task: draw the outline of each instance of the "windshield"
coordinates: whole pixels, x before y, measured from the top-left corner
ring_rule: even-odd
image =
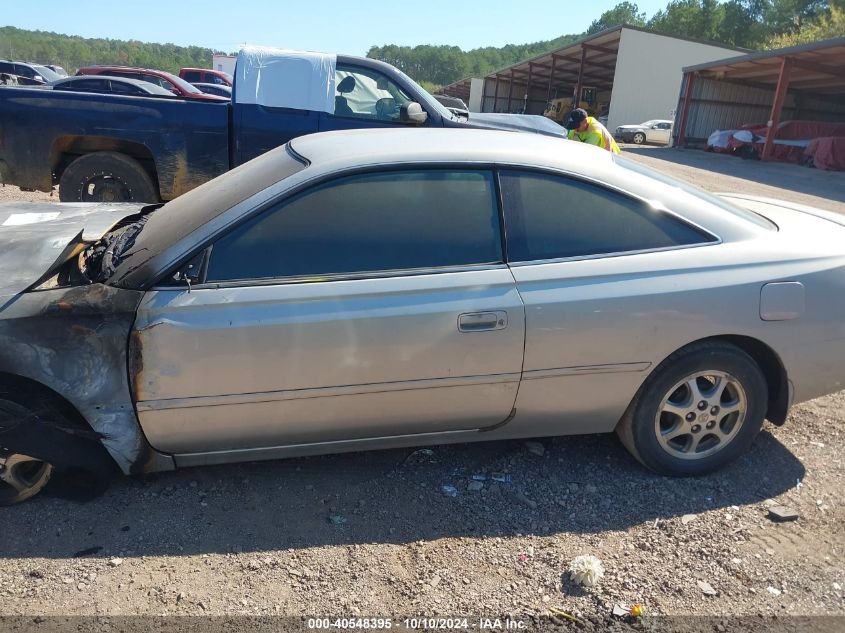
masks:
[[[32,66],[47,82],[51,82],[62,78],[59,74],[44,66],[38,65],[34,65]]]
[[[641,127],[650,127],[657,124],[659,122],[656,120],[649,120],[640,124]]]
[[[191,84],[176,76],[169,73],[164,72],[163,75],[170,81],[175,85],[176,85],[183,91],[187,93],[194,94],[198,94],[200,95],[205,94]]]
[[[650,169],[634,161],[614,155],[613,159],[619,166],[659,181],[670,186],[677,188],[686,193],[694,196],[757,225],[770,230],[776,230],[777,226],[769,220],[758,214],[734,205],[719,197],[689,184],[666,175],[656,170]]]
[[[123,278],[130,274],[144,262],[167,249],[246,199],[305,169],[306,165],[287,144],[260,156],[246,164],[241,165],[168,202],[147,216],[144,223],[137,225],[137,231],[112,249],[109,271],[114,270],[116,274],[109,280],[116,285],[120,285]]]

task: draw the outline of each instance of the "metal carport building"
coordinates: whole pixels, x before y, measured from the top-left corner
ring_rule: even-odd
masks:
[[[738,56],[684,68],[684,78],[680,92],[673,134],[678,146],[702,146],[712,131],[734,129],[746,124],[761,123],[776,130],[780,122],[786,120],[809,120],[831,122],[845,122],[845,37],[787,48]],[[768,134],[761,154],[762,159],[770,158],[776,134]]]
[[[638,122],[654,118],[672,118],[682,77],[682,67],[722,58],[736,53],[737,49],[715,44],[668,36],[637,27],[620,25],[592,35],[558,49],[512,65],[489,74],[482,79],[464,79],[443,88],[442,93],[464,99],[472,110],[484,112],[509,112],[520,111],[530,114],[542,114],[549,100],[581,93],[581,88],[591,88],[597,90],[597,102],[609,102],[608,127],[612,130],[618,125]]]

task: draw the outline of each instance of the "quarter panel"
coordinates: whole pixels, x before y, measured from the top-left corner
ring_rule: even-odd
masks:
[[[612,430],[649,372],[675,350],[700,339],[731,334],[751,337],[770,345],[784,361],[790,374],[807,378],[796,383],[796,393],[820,394],[819,373],[807,368],[813,364],[799,349],[820,338],[840,344],[844,325],[831,319],[830,309],[817,303],[832,284],[824,279],[832,260],[824,256],[790,260],[769,250],[782,238],[586,260],[512,267],[526,309],[525,378],[533,374],[550,376],[536,381],[523,380],[512,424],[530,426],[535,433],[603,432]],[[807,317],[790,321],[766,322],[760,319],[760,290],[766,282],[776,280],[801,280],[808,289]],[[647,363],[649,371],[627,371],[637,363]],[[831,370],[828,354],[817,357]],[[582,371],[548,371],[557,368],[578,368]],[[839,384],[830,379],[823,386]]]

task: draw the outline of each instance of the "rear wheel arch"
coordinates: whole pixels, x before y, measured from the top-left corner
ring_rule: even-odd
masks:
[[[710,342],[722,342],[732,344],[750,356],[758,366],[764,375],[768,389],[768,403],[766,419],[778,426],[782,426],[786,419],[790,402],[787,372],[779,356],[769,345],[752,337],[741,335],[732,335],[724,334],[700,339],[689,343],[674,351],[656,365],[649,376],[655,372],[668,360],[691,347]],[[638,391],[637,397],[648,379],[646,378]]]

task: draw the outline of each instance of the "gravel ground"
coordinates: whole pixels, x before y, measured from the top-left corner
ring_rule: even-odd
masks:
[[[845,391],[795,407],[784,427],[765,426],[752,451],[719,475],[674,480],[650,474],[631,459],[612,435],[547,438],[535,443],[502,442],[340,455],[187,470],[144,478],[118,478],[104,491],[73,477],[55,480],[38,499],[0,512],[0,615],[29,616],[20,620],[0,620],[0,630],[45,630],[52,620],[40,616],[205,615],[256,617],[286,615],[389,617],[416,615],[512,616],[529,624],[544,621],[553,607],[568,613],[555,619],[561,629],[600,629],[610,626],[664,631],[681,622],[698,630],[844,630],[845,622],[845,398]],[[788,166],[779,189],[730,176],[694,164],[696,160],[732,160],[743,169],[752,163],[700,153],[638,148],[627,155],[714,190],[737,190],[804,201],[814,197],[800,181],[810,171]],[[573,585],[566,572],[573,558],[584,553],[600,558],[606,573],[597,586],[587,589]],[[50,200],[49,195],[0,188],[0,200]],[[640,620],[612,615],[614,605],[642,604],[646,616]],[[784,505],[798,513],[797,520],[779,523],[768,516],[772,505]],[[833,174],[834,194],[822,201],[831,210],[842,210],[841,174]],[[255,620],[226,619],[226,630],[254,630]],[[492,473],[507,473],[510,483],[490,480]],[[442,486],[455,486],[456,496],[444,494]],[[835,616],[800,621],[796,616]],[[668,621],[659,616],[697,616]],[[473,474],[489,477],[473,484]]]

